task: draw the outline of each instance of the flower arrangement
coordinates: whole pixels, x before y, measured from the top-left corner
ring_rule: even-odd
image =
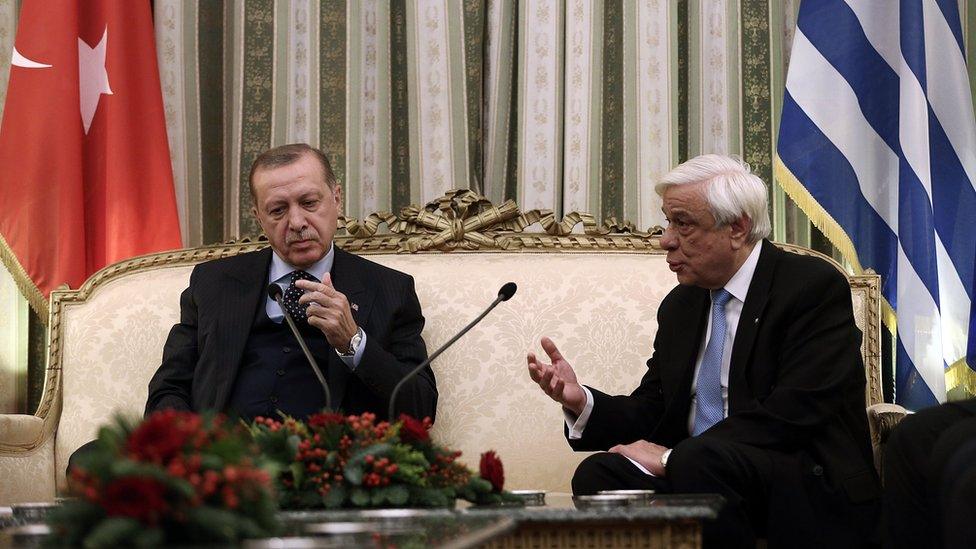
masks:
[[[155,413],[141,422],[131,422],[119,417],[115,424],[101,429],[94,450],[76,456],[78,462],[69,473],[69,495],[75,497],[51,513],[48,521],[59,544],[107,547],[126,544],[153,545],[172,543],[230,542],[247,537],[267,537],[280,531],[271,474],[260,466],[258,450],[245,427],[228,421],[221,415],[204,415],[168,410]]]
[[[480,477],[457,460],[461,454],[439,446],[432,441],[429,432],[432,423],[429,418],[421,421],[402,414],[397,422],[377,421],[373,413],[347,416],[327,412],[312,415],[304,422],[288,417],[282,419],[256,418],[250,429],[253,436],[268,458],[279,464],[277,479],[282,508],[401,507],[449,507],[459,498],[479,505],[520,501],[503,489],[504,478],[501,461],[491,451],[482,456]]]

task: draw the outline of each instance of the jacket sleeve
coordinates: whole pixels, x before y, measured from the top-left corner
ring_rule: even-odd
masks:
[[[196,365],[198,361],[198,341],[197,337],[198,315],[193,290],[197,272],[196,267],[191,275],[189,287],[182,292],[180,300],[180,322],[172,327],[165,343],[160,367],[149,382],[149,394],[145,411],[146,416],[161,409],[192,410],[191,389]]]
[[[401,290],[402,297],[391,318],[388,338],[384,342],[367,332],[366,344],[360,364],[355,368],[354,373],[383,402],[388,402],[395,387],[401,379],[427,358],[427,349],[421,335],[425,322],[412,277],[407,277],[407,283]],[[416,418],[435,417],[438,393],[433,372],[429,364],[402,387],[398,393],[396,409],[401,413],[406,413]]]

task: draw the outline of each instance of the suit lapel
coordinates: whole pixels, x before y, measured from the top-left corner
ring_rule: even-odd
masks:
[[[335,247],[335,257],[331,273],[334,288],[345,295],[349,301],[353,317],[360,326],[365,328],[375,294],[363,285],[360,279],[361,274],[356,267],[356,258],[351,254]]]
[[[738,380],[743,379],[749,358],[763,319],[762,315],[768,303],[775,265],[778,259],[779,250],[769,242],[763,239],[759,259],[742,310],[737,328],[731,355],[729,375],[729,386],[730,410],[734,408],[732,400],[736,394],[743,392],[731,390]]]
[[[673,327],[694,327],[684,333],[675,333],[674,329],[668,334],[673,346],[672,355],[665,358],[661,364],[662,387],[664,391],[668,408],[681,403],[683,398],[690,400],[690,395],[694,366],[704,335],[708,306],[710,302],[708,291],[697,288],[688,288],[687,293],[683,296],[684,306],[678,308],[674,315]]]
[[[224,273],[224,283],[226,288],[222,293],[220,316],[218,331],[218,360],[224,364],[218,366],[222,372],[221,380],[214,408],[221,410],[225,407],[238,372],[243,353],[259,303],[266,294],[268,270],[271,259],[271,249],[267,248],[253,254],[248,255],[244,266]]]

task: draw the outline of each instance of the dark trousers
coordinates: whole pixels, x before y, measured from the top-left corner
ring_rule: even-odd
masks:
[[[892,432],[885,449],[883,512],[884,544],[889,548],[932,547],[976,547],[976,399],[963,402],[950,403],[926,409],[905,418]]]
[[[703,524],[704,547],[755,547],[757,537],[767,538],[769,547],[862,547],[868,545],[876,524],[876,507],[874,501],[852,504],[842,490],[834,490],[827,485],[822,468],[804,456],[761,449],[739,443],[708,437],[692,437],[675,446],[669,458],[666,478],[656,478],[642,472],[623,456],[612,453],[593,454],[584,460],[577,469],[572,482],[574,494],[593,494],[601,490],[624,489],[652,489],[662,493],[718,493],[727,501],[716,519]]]
[[[589,456],[578,467],[572,481],[573,493],[579,495],[594,494],[601,490],[626,489],[652,489],[664,493],[718,493],[725,497],[726,502],[717,519],[704,523],[703,534],[705,547],[755,547],[756,536],[765,536],[770,487],[773,476],[772,458],[766,452],[746,445],[701,437],[687,439],[674,448],[669,460],[666,478],[653,477],[642,472],[623,456],[613,453],[600,453]]]

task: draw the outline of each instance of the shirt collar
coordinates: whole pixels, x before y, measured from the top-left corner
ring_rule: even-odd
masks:
[[[303,270],[312,276],[318,281],[323,280],[325,274],[330,272],[333,265],[335,256],[334,245],[330,245],[329,251],[318,261],[306,269],[299,269],[289,264],[280,257],[275,250],[273,252],[271,266],[268,279],[269,282],[277,282],[286,277],[296,270]]]
[[[755,244],[750,254],[742,265],[724,287],[731,295],[741,302],[745,301],[746,296],[757,266],[762,245],[761,241]]]

